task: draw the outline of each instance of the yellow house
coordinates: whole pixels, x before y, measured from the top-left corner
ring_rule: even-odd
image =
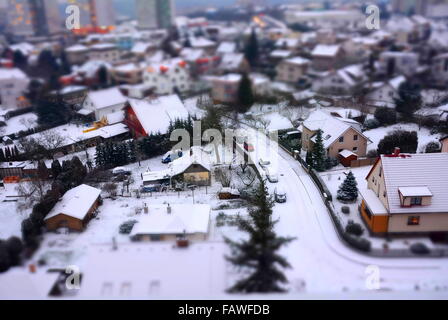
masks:
[[[397,149],[393,155],[382,155],[376,162],[367,176],[367,189],[361,190],[362,202],[360,208],[360,212],[366,224],[373,233],[383,234],[426,233],[433,233],[448,232],[448,153],[420,154],[403,154]]]

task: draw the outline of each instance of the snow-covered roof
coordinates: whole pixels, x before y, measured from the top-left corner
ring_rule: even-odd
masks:
[[[307,59],[299,56],[295,57],[289,59],[286,59],[285,62],[292,64],[299,65],[303,65],[311,63],[309,62],[311,61]]]
[[[8,290],[0,290],[0,299],[10,300],[13,299],[47,299],[50,292],[53,286],[56,282],[60,274],[58,273],[50,273],[43,270],[39,270],[35,273],[28,272],[28,269],[14,269],[0,275],[0,287]]]
[[[138,42],[136,43],[135,43],[131,50],[132,53],[137,54],[145,54],[149,48],[155,47],[153,43],[143,42]]]
[[[77,44],[66,48],[65,51],[68,52],[84,52],[89,50],[90,49],[86,46],[79,44]]]
[[[416,24],[409,18],[407,17],[396,17],[393,19],[389,19],[389,20],[386,25],[386,29],[391,32],[411,32]]]
[[[227,285],[225,280],[226,264],[225,256],[228,252],[227,244],[220,242],[192,242],[188,248],[179,249],[171,242],[165,243],[161,242],[155,243],[118,243],[116,250],[112,250],[112,245],[89,245],[85,266],[83,270],[83,280],[78,296],[83,299],[155,299],[175,297],[183,298],[200,297],[220,294],[225,291]]]
[[[373,190],[365,188],[360,188],[359,191],[360,194],[367,204],[373,216],[374,215],[383,215],[388,214],[388,212],[381,201]]]
[[[171,59],[165,60],[157,63],[153,63],[148,66],[145,70],[150,73],[155,73],[162,74],[169,71],[181,68],[186,68],[187,66],[185,61],[181,58],[173,58]]]
[[[204,37],[190,37],[190,42],[191,46],[195,48],[210,47],[216,45],[216,43],[215,42]]]
[[[399,86],[404,82],[406,81],[406,78],[403,76],[398,76],[394,78],[390,80],[389,79],[389,84],[396,90],[398,90]]]
[[[204,50],[202,49],[187,48],[183,48],[180,53],[180,56],[184,59],[188,61],[195,61],[198,59],[202,58],[204,55]]]
[[[355,130],[358,131],[355,125],[350,124],[343,121],[345,119],[339,119],[330,115],[326,112],[321,110],[317,110],[312,112],[308,118],[303,122],[303,126],[307,128],[312,131],[322,130],[322,135],[324,147],[327,148],[342,135],[351,127]],[[317,135],[310,139],[314,142]],[[361,135],[363,133],[358,133]]]
[[[300,42],[301,41],[297,38],[281,38],[277,40],[275,46],[279,48],[285,47],[286,45],[286,48],[293,48],[298,46]]]
[[[402,196],[406,197],[419,196],[423,196],[427,197],[432,196],[432,194],[428,187],[424,186],[420,186],[416,187],[399,187],[398,189]]]
[[[15,51],[20,51],[23,55],[28,56],[35,50],[35,46],[32,45],[32,44],[24,42],[16,44],[14,44],[9,46],[10,50]]]
[[[236,50],[236,43],[232,42],[223,42],[218,46],[217,51],[217,53],[222,53],[220,54],[227,53],[234,53]]]
[[[183,234],[208,233],[211,207],[207,204],[175,204],[169,205],[171,209],[171,213],[168,213],[168,206],[167,204],[162,204],[158,205],[148,205],[149,213],[146,215],[142,215],[138,221],[134,226],[130,235],[132,237],[140,235],[157,235],[168,234],[172,235]]]
[[[70,85],[65,87],[60,90],[59,89],[59,93],[63,95],[66,94],[81,91],[83,91],[89,89],[85,86],[75,85]]]
[[[118,47],[114,44],[110,43],[100,43],[93,45],[89,48],[92,50],[96,50],[100,51],[107,50],[116,50],[117,48]]]
[[[340,155],[345,158],[347,158],[351,156],[356,156],[356,154],[349,150],[345,149],[343,151],[339,152],[339,156]]]
[[[28,79],[28,78],[24,72],[17,68],[0,68],[0,80],[18,79],[22,79],[24,80]]]
[[[340,45],[330,45],[318,44],[314,49],[312,52],[312,55],[315,56],[319,56],[332,57],[336,56],[339,52],[340,48]]]
[[[242,77],[240,74],[231,73],[220,76],[210,76],[206,78],[212,81],[217,81],[234,82],[238,82],[240,81]]]
[[[88,77],[94,77],[100,68],[103,66],[109,69],[112,67],[108,62],[99,60],[89,60],[81,66],[73,66],[73,70],[77,73],[84,73]]]
[[[88,98],[93,104],[95,109],[98,110],[120,104],[124,105],[126,103],[127,99],[116,86],[112,88],[104,89],[105,90],[92,91],[88,93]]]
[[[270,55],[271,57],[276,58],[287,58],[291,56],[292,56],[292,52],[288,50],[275,50],[270,53]]]
[[[222,55],[222,59],[220,64],[220,68],[227,70],[231,70],[238,69],[245,58],[243,53],[226,53]]]
[[[62,214],[81,220],[87,215],[90,209],[95,202],[98,198],[102,190],[83,184],[79,186],[74,188],[67,191],[62,198],[56,204],[50,212],[44,219],[47,220],[56,216]]]
[[[142,126],[148,134],[152,132],[155,133],[160,132],[164,133],[168,129],[170,122],[176,119],[184,119],[188,117],[188,112],[184,105],[177,95],[168,95],[166,96],[161,96],[152,100],[143,100],[129,99],[129,103],[136,114]]]
[[[448,153],[427,153],[425,154],[413,154],[395,157],[381,155],[381,164],[383,169],[390,214],[409,213],[448,213]],[[432,194],[431,205],[415,206],[411,208],[402,207],[398,190],[410,190],[413,192],[416,190],[423,191],[425,187]]]

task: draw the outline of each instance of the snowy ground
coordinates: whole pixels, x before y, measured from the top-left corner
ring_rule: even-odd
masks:
[[[418,145],[417,152],[421,152],[424,151],[424,148],[429,142],[438,141],[440,137],[440,134],[431,134],[430,130],[426,128],[419,128],[418,124],[410,123],[401,123],[393,125],[386,127],[382,127],[371,130],[364,131],[363,134],[369,138],[373,142],[367,145],[368,152],[370,150],[376,150],[380,141],[389,133],[395,130],[417,131],[418,136]]]
[[[17,195],[19,194],[16,190],[17,184],[5,184],[5,188],[0,187],[0,239],[6,239],[13,236],[21,237],[21,222],[29,216],[31,210],[27,210],[19,211],[17,207],[18,202],[11,200],[18,200]]]
[[[4,127],[0,127],[0,133],[3,135],[9,135],[23,130],[27,130],[29,129],[37,126],[37,115],[33,113],[27,113],[19,116],[13,117],[6,121],[6,126]]]

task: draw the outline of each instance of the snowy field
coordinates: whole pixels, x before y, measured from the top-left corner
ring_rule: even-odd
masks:
[[[27,113],[22,115],[14,117],[11,118],[6,121],[6,126],[4,127],[0,127],[0,133],[3,135],[9,135],[23,130],[27,130],[37,126],[37,115],[33,113]]]
[[[373,142],[367,145],[368,152],[370,150],[376,150],[380,141],[389,133],[395,130],[417,131],[418,137],[418,145],[417,152],[423,152],[425,147],[429,142],[437,141],[441,138],[440,134],[431,134],[429,129],[421,127],[420,130],[418,125],[413,123],[408,123],[404,124],[400,123],[386,127],[382,127],[370,130],[364,131],[363,134],[369,138]]]

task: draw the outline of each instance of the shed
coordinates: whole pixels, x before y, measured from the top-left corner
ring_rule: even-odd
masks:
[[[358,159],[358,156],[354,153],[351,151],[345,149],[338,154],[340,163],[346,167],[350,167],[351,166],[351,162]]]
[[[48,230],[53,231],[62,228],[67,228],[74,231],[82,231],[93,217],[98,206],[101,190],[84,184],[67,191],[46,217],[44,220]]]

